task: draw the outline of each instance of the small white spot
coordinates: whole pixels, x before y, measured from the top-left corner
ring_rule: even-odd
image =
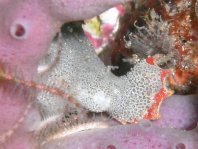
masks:
[[[113,8],[109,9],[109,10],[105,12],[100,15],[100,19],[101,19],[103,23],[114,25],[115,25],[118,19],[119,15],[119,10],[118,12],[117,8]]]
[[[107,110],[110,106],[110,104],[111,98],[107,97],[103,91],[100,91],[96,93],[93,97],[93,99],[94,103],[95,103],[100,107],[102,111],[107,111]]]
[[[48,65],[39,65],[37,69],[37,71],[40,75],[41,74],[45,72],[49,69],[50,66]]]

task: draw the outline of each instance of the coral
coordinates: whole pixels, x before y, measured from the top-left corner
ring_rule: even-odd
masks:
[[[173,40],[169,34],[169,29],[168,31],[169,26],[168,22],[162,20],[162,18],[157,14],[156,14],[155,10],[152,9],[149,14],[151,14],[149,16],[145,16],[144,22],[145,20],[145,25],[143,25],[139,26],[137,21],[134,22],[134,26],[137,31],[132,32],[127,36],[128,40],[126,40],[126,47],[134,49],[136,53],[137,52],[143,54],[143,55],[152,56],[157,53],[167,53],[167,50],[173,50],[172,44]]]
[[[97,54],[101,53],[104,49],[102,48],[104,47],[107,45],[108,45],[109,40],[114,37],[115,36],[113,36],[117,29],[119,25],[118,21],[120,16],[121,16],[124,14],[124,10],[123,5],[119,5],[117,6],[112,8],[99,15],[91,19],[85,20],[85,24],[82,26],[84,31],[86,35],[93,45]]]
[[[120,34],[122,34],[115,38],[121,39],[119,37],[125,35],[125,40],[120,42],[121,45],[118,52],[128,58],[126,52],[127,50],[134,55],[134,54],[138,55],[140,59],[149,57],[153,57],[154,63],[163,69],[167,69],[171,70],[171,75],[166,84],[168,88],[173,90],[177,93],[187,93],[191,92],[196,91],[197,77],[196,78],[197,68],[197,33],[196,35],[197,29],[196,4],[195,1],[185,1],[181,0],[175,1],[150,1],[148,0],[140,5],[134,10],[134,3],[128,11],[135,15],[130,14],[132,20],[130,21],[125,20],[122,25],[124,29],[120,28]],[[121,43],[125,41],[125,44]],[[118,45],[117,43],[114,45]]]

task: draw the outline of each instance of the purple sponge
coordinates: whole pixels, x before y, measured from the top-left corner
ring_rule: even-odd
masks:
[[[155,124],[162,127],[169,127],[182,129],[187,130],[189,130],[196,127],[198,120],[198,96],[196,95],[189,95],[187,96],[174,96],[170,97],[162,103],[160,110],[161,118],[153,122]]]

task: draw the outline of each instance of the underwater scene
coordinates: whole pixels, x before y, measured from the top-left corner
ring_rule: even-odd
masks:
[[[192,0],[59,0],[0,0],[0,124],[0,149],[198,149],[198,18],[198,0]]]

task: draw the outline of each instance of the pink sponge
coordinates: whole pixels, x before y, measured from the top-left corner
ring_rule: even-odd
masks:
[[[126,0],[98,0],[94,1],[90,0],[86,1],[78,0],[75,1],[67,0],[56,1],[54,0],[0,0],[0,67],[4,67],[6,74],[7,72],[17,78],[24,80],[34,80],[37,76],[37,69],[39,61],[45,56],[56,33],[60,31],[60,27],[66,22],[78,19],[84,19],[95,15],[114,5],[124,2]],[[19,89],[19,85],[14,84],[5,85],[9,82],[1,83],[0,92],[0,148],[6,148],[18,149],[27,148],[25,149],[35,148],[33,144],[36,144],[30,133],[25,127],[24,121],[30,113],[29,111],[37,108],[28,105],[33,102],[33,97],[28,101],[24,94],[28,92]],[[4,80],[1,75],[0,80],[0,81]],[[100,7],[95,7],[100,3]],[[29,125],[31,128],[31,123]]]
[[[198,96],[196,95],[190,95],[186,96],[173,96],[164,101],[160,109],[161,118],[153,122],[155,124],[159,126],[166,127],[170,127],[182,129],[187,130],[189,130],[195,127],[196,127],[198,120]]]
[[[170,149],[196,149],[197,145],[198,138],[197,129],[190,131],[181,131],[176,129],[170,128],[162,128],[154,125],[149,122],[143,122],[138,125],[134,125],[118,126],[106,129],[100,130],[91,131],[86,133],[80,133],[67,137],[63,138],[47,144],[43,147],[46,149],[52,149],[56,148],[63,149],[67,146],[67,149],[73,149],[77,148],[84,149]]]

